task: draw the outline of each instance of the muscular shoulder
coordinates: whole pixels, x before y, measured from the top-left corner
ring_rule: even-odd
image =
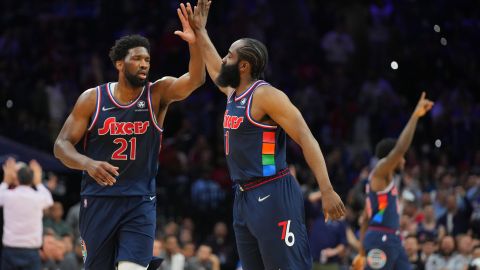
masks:
[[[152,83],[150,87],[152,98],[153,96],[152,102],[156,103],[157,100],[160,100],[161,104],[163,101],[163,97],[165,93],[170,87],[174,82],[176,79],[175,77],[167,76],[165,76]]]
[[[177,78],[170,76],[166,76],[159,79],[152,83],[150,87],[153,95],[153,93],[160,93],[167,90]]]
[[[272,104],[276,102],[284,100],[288,100],[288,98],[286,94],[282,91],[270,85],[262,85],[264,86],[259,86],[255,91],[254,96],[254,100],[262,103],[263,104]]]
[[[78,113],[86,115],[90,115],[94,113],[96,107],[97,97],[97,92],[96,88],[92,88],[85,90],[79,97],[75,106],[74,111],[78,112]]]
[[[79,100],[83,101],[84,102],[92,102],[96,103],[97,95],[97,89],[95,88],[91,88],[86,90],[79,96]]]

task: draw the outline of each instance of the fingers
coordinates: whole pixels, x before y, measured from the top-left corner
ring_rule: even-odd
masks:
[[[198,12],[197,6],[194,6],[193,10],[192,12],[192,7],[189,2],[188,4],[187,2],[187,13],[188,19],[190,22],[193,21],[194,14],[196,14],[197,10]]]
[[[177,30],[173,33],[178,36],[180,36],[183,40],[184,38],[184,33],[181,31]]]
[[[183,13],[182,12],[180,8],[177,8],[177,14],[183,26],[185,20],[187,19],[185,18]]]
[[[94,177],[94,178],[99,184],[103,186],[107,186],[107,185],[111,186],[117,181],[111,175],[104,170],[101,170],[97,172],[97,173]]]
[[[187,1],[186,12],[187,16],[190,17],[192,13],[192,7],[190,3],[188,2]]]
[[[336,208],[337,213],[338,217],[338,219],[342,218],[345,214],[345,208],[343,204],[344,203],[341,203],[337,205]]]
[[[118,170],[119,168],[114,166],[110,164],[105,162],[104,165],[104,169],[112,175],[117,176],[119,175]]]
[[[330,209],[324,209],[325,217],[325,222],[327,222],[329,220],[337,220],[342,218],[345,214],[346,209],[342,202],[339,202],[341,203],[335,205]]]
[[[39,163],[34,159],[29,162],[29,166],[31,169],[35,171],[36,170],[41,170],[41,167]]]
[[[420,101],[424,99],[425,99],[426,94],[425,91],[422,91],[421,98],[420,96]]]
[[[187,18],[188,17],[188,13],[186,7],[182,2],[180,5],[180,7],[184,18]],[[187,6],[191,4],[187,3]]]
[[[116,179],[112,175],[118,176],[119,175],[118,170],[119,168],[112,165],[106,162],[102,162],[95,170],[91,175],[100,185],[105,186],[110,185],[110,186],[116,183]]]

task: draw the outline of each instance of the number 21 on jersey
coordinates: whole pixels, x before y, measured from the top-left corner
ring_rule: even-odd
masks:
[[[113,152],[112,156],[112,160],[126,160],[130,159],[131,160],[135,160],[136,158],[136,137],[131,137],[128,141],[124,138],[118,138],[114,139],[113,143],[115,144],[119,144],[119,148]],[[125,153],[130,143],[130,148],[129,155],[125,154]]]

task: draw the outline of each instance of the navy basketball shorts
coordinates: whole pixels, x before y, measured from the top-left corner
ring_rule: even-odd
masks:
[[[410,270],[411,266],[405,251],[402,245],[400,237],[393,233],[385,232],[374,230],[367,230],[363,243],[366,256],[366,264],[365,269],[368,270],[374,269],[375,270],[379,269],[386,270]]]
[[[241,263],[244,270],[310,270],[312,266],[312,261],[305,223],[305,217],[303,196],[298,183],[292,175],[288,174],[275,180],[243,192],[237,184],[236,188],[233,213],[233,225]]]
[[[156,196],[107,197],[85,196],[81,198],[80,218],[79,223],[83,256],[85,266],[85,270],[114,270],[116,265],[120,261],[129,261],[146,267],[152,258],[153,252],[153,246],[156,224]]]

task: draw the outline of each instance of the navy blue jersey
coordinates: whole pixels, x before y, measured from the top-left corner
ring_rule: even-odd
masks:
[[[81,195],[110,196],[126,196],[155,195],[155,179],[158,168],[158,155],[160,148],[162,131],[157,122],[151,101],[150,84],[144,87],[138,98],[128,105],[121,105],[114,97],[111,90],[115,83],[109,83],[97,87],[97,100],[96,111],[92,117],[90,125],[84,139],[84,146],[86,155],[95,160],[108,162],[114,166],[119,167],[119,175],[116,179],[116,183],[112,186],[101,186],[84,170],[81,189]]]
[[[373,226],[384,227],[389,228],[393,230],[399,230],[399,213],[398,194],[398,190],[394,180],[392,180],[388,187],[384,191],[374,192],[370,190],[370,180],[366,187],[367,196],[366,203],[367,212],[370,219],[369,226]]]
[[[254,83],[241,95],[236,97],[234,92],[227,100],[227,104],[223,122],[224,132],[224,142],[226,158],[230,174],[232,180],[237,181],[246,181],[254,178],[271,176],[286,168],[286,135],[283,129],[280,127],[263,124],[256,121],[251,117],[250,111],[254,92],[258,87],[269,84],[264,81],[260,80]]]

